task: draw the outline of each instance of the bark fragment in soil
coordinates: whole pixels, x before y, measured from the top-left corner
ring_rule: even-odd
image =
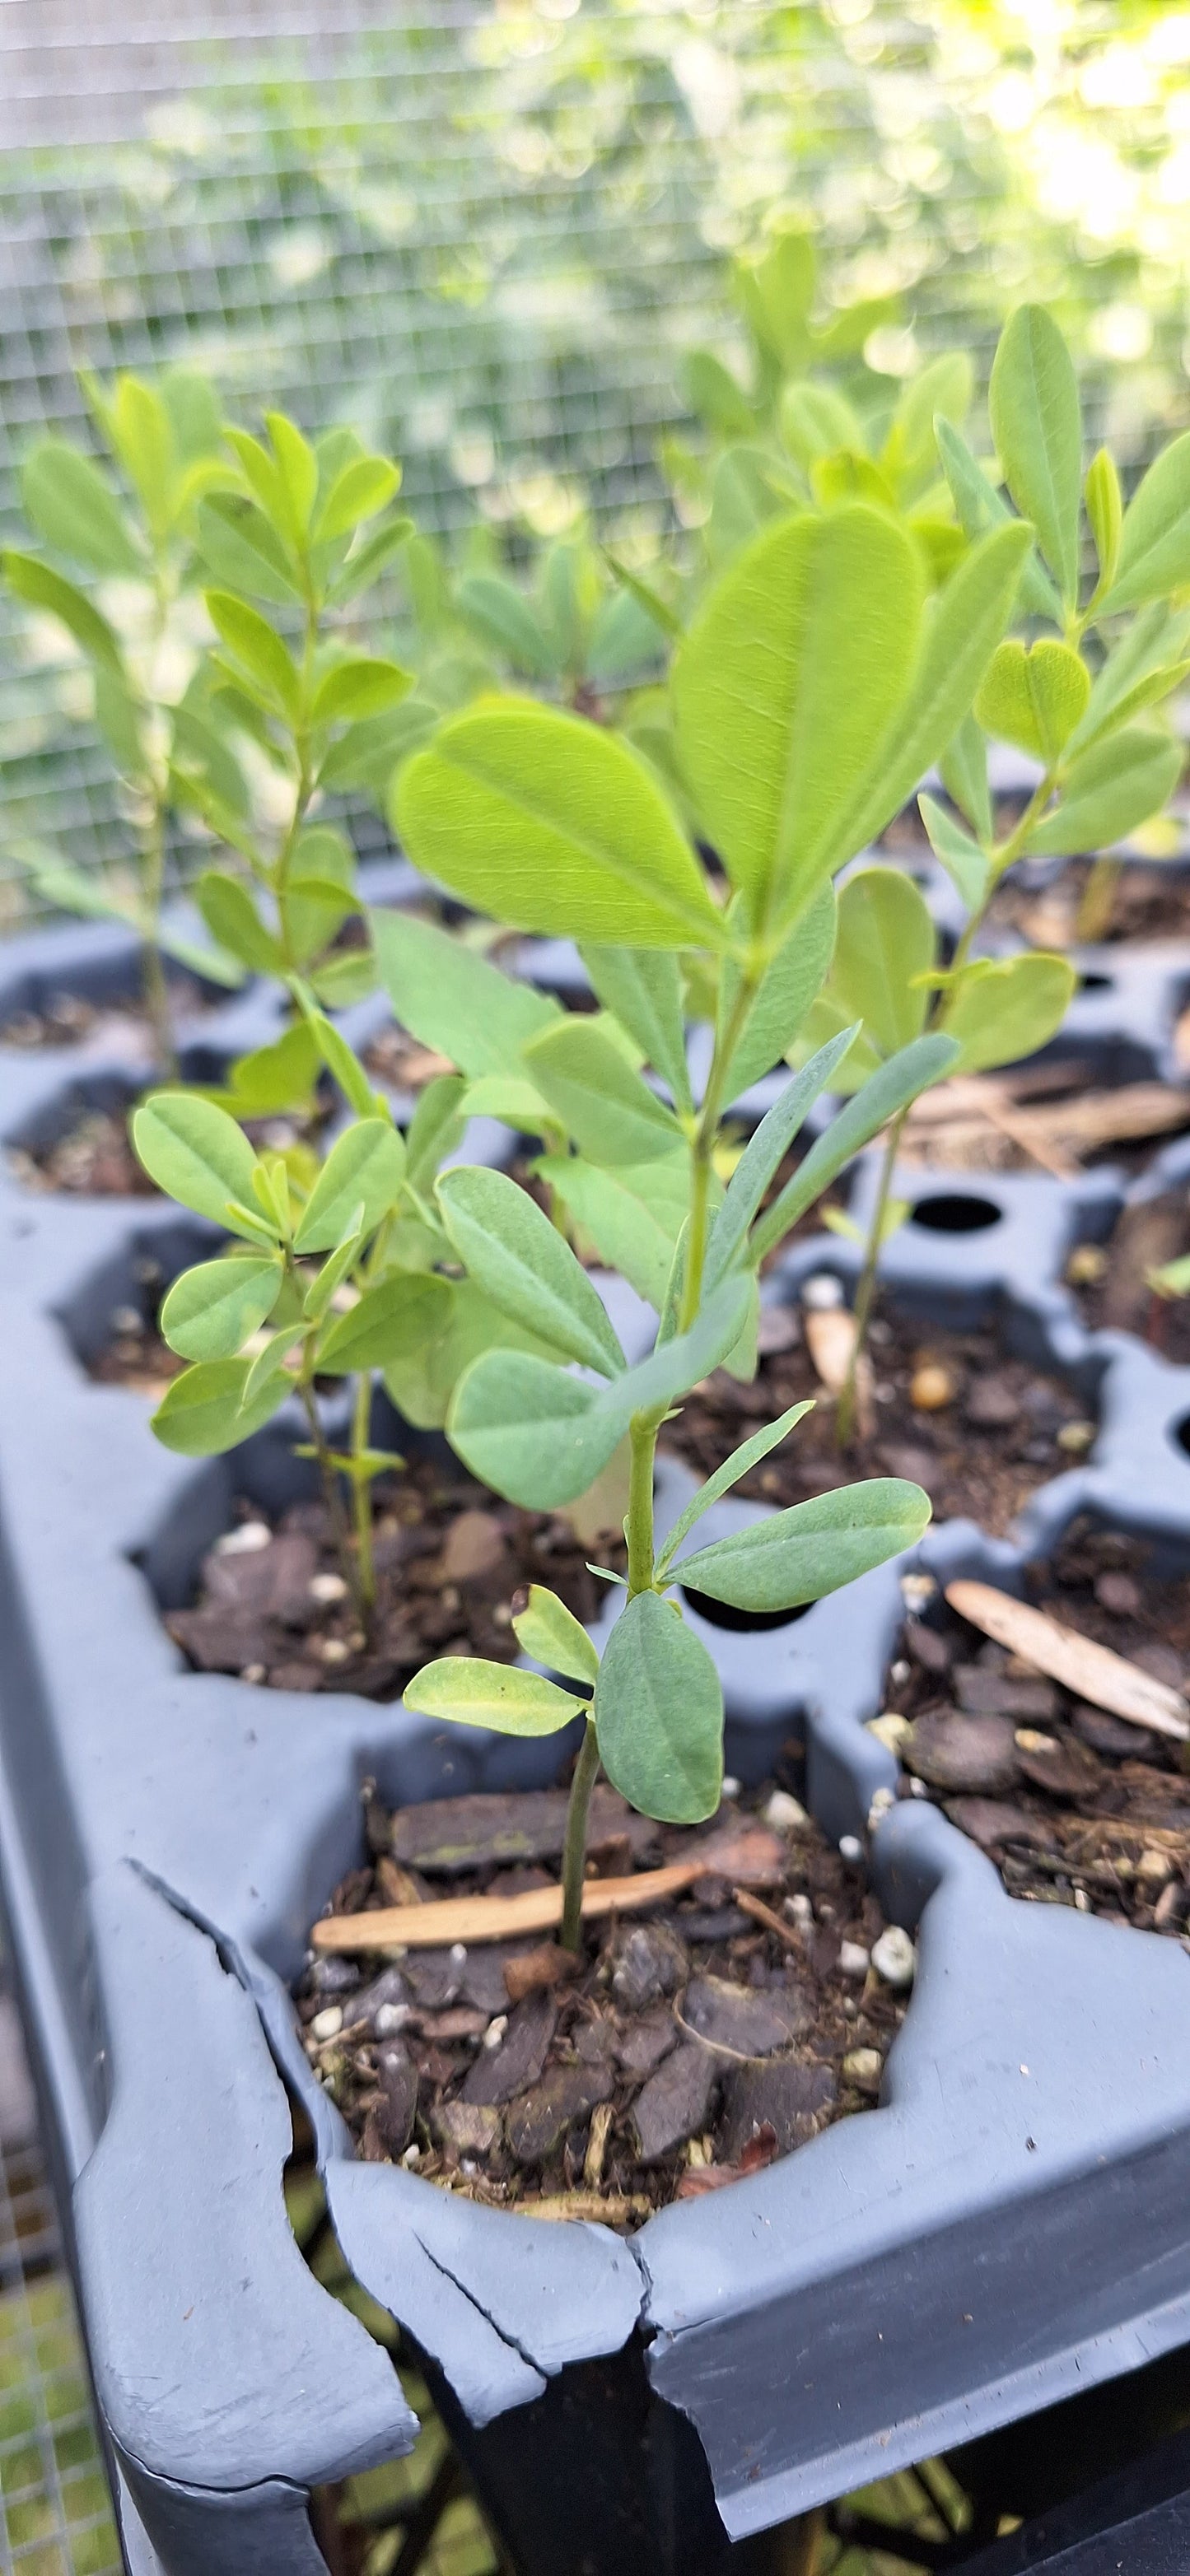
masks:
[[[394,2161],[492,2206],[635,2223],[674,2198],[691,2196],[788,2153],[834,2119],[872,2108],[884,2059],[908,2004],[869,1964],[884,1921],[859,1868],[845,1861],[810,1821],[782,1834],[781,1883],[767,1891],[781,1934],[722,1905],[717,1919],[745,1925],[716,1937],[706,1889],[646,1920],[589,1923],[581,1962],[567,1980],[510,2001],[532,1941],[405,1955],[397,1961],[313,1959],[296,1992],[309,2062],[342,2110],[365,2158]],[[438,1802],[465,1811],[460,1833],[441,1856],[433,1837],[423,1837],[417,1893],[507,1894],[547,1879],[545,1870],[492,1862],[518,1811],[525,1847],[552,1848],[558,1792]],[[650,1867],[689,1847],[689,1835],[630,1815],[609,1789],[599,1790],[605,1808],[589,1868]],[[417,1824],[415,1807],[385,1818],[373,1800],[367,1822],[374,1857],[338,1888],[329,1911],[363,1915],[387,1902],[385,1870]],[[707,1833],[767,1804],[773,1783],[724,1808]],[[487,1859],[460,1873],[457,1853],[467,1842]],[[409,2066],[417,2072],[417,2107],[408,2133]],[[426,2005],[425,1965],[435,1958],[434,2008]],[[483,1997],[469,2016],[458,2009],[468,1995]]]
[[[1154,941],[1190,938],[1190,870],[1129,860],[1122,864],[1108,921],[1098,935],[1107,944],[1128,941]],[[1042,887],[1028,885],[1011,869],[990,900],[988,924],[1018,930],[1037,947],[1067,947],[1076,940],[1081,905],[1092,863],[1086,860],[1070,860]]]
[[[1006,1355],[992,1326],[961,1334],[912,1320],[886,1302],[870,1333],[875,1392],[871,1424],[842,1454],[835,1439],[835,1401],[823,1391],[805,1344],[797,1305],[763,1312],[760,1367],[752,1385],[741,1385],[722,1369],[702,1383],[662,1433],[662,1441],[705,1477],[755,1428],[804,1398],[815,1398],[815,1409],[737,1491],[784,1507],[866,1476],[895,1475],[921,1484],[931,1497],[936,1518],[970,1516],[995,1536],[1004,1534],[1036,1488],[1064,1469],[1094,1435],[1071,1430],[1082,1418],[1082,1405],[1062,1380]],[[914,1394],[938,1395],[941,1370],[948,1392],[944,1403],[923,1405]],[[793,1333],[793,1347],[772,1348]]]
[[[996,1862],[1007,1893],[1035,1902],[1055,1902],[1163,1933],[1186,1936],[1190,1918],[1190,1767],[1185,1746],[1078,1700],[1057,1684],[1022,1672],[1013,1657],[957,1617],[939,1594],[930,1606],[929,1623],[909,1621],[889,1675],[883,1733],[892,1733],[911,1780]],[[1148,1570],[1145,1544],[1110,1531],[1078,1528],[1048,1566],[1035,1567],[1031,1598],[1064,1624],[1135,1662],[1154,1677],[1183,1692],[1190,1681],[1190,1588],[1184,1578],[1160,1579]],[[889,1730],[888,1712],[908,1722]]]
[[[602,1604],[603,1586],[586,1567],[591,1548],[577,1541],[568,1521],[500,1502],[455,1467],[419,1460],[398,1477],[378,1479],[375,1491],[376,1614],[370,1641],[361,1633],[321,1499],[294,1504],[274,1525],[244,1504],[243,1517],[203,1559],[195,1607],[167,1614],[168,1631],[198,1670],[236,1673],[258,1684],[305,1692],[350,1690],[378,1700],[393,1699],[425,1661],[455,1652],[511,1662],[519,1650],[512,1629],[512,1602],[519,1589],[535,1580],[554,1589],[583,1624],[593,1623]],[[459,1528],[483,1520],[487,1531],[483,1551],[471,1548],[465,1571],[456,1548]],[[603,1539],[603,1560],[619,1571],[626,1561],[622,1540]]]

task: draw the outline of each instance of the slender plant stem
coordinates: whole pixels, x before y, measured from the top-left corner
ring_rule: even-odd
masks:
[[[709,1229],[710,1182],[722,1108],[722,1095],[736,1048],[754,998],[761,969],[746,969],[725,1022],[717,1031],[707,1084],[691,1149],[690,1228],[678,1329],[688,1330],[698,1312]]]
[[[1118,857],[1102,855],[1094,860],[1083,892],[1076,919],[1075,934],[1079,942],[1094,943],[1102,938],[1109,924],[1123,865]]]
[[[581,1941],[581,1906],[584,1877],[587,1826],[591,1795],[599,1769],[598,1739],[593,1718],[588,1714],[583,1742],[578,1755],[570,1792],[565,1829],[563,1863],[563,1912],[560,1936],[561,1947],[575,1953],[579,1952]]]
[[[335,1548],[361,1624],[366,1624],[358,1567],[340,1487],[339,1476],[324,1434],[313,1387],[308,1378],[299,1382],[299,1390],[306,1415],[324,1494]]]
[[[359,1593],[364,1608],[366,1625],[370,1623],[375,1606],[376,1592],[373,1543],[371,1478],[361,1471],[360,1461],[369,1444],[371,1417],[372,1380],[370,1371],[364,1370],[356,1378],[352,1431],[352,1455],[354,1470],[352,1485]]]
[[[903,1128],[908,1112],[903,1110],[893,1123],[887,1138],[877,1197],[870,1224],[854,1309],[855,1334],[844,1385],[840,1395],[836,1419],[839,1447],[846,1447],[853,1437],[859,1366],[864,1350],[874,1295],[886,1213]]]
[[[629,1503],[625,1526],[628,1549],[628,1598],[654,1589],[654,1543],[653,1484],[656,1441],[661,1417],[655,1412],[635,1414],[630,1425],[630,1472]]]

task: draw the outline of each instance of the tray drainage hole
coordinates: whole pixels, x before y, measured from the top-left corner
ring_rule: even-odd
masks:
[[[682,1587],[682,1597],[691,1609],[713,1626],[736,1632],[764,1630],[788,1626],[800,1620],[813,1605],[809,1603],[767,1613],[746,1611],[686,1587]]]
[[[1190,1413],[1173,1427],[1173,1437],[1184,1452],[1190,1457]]]
[[[1115,977],[1102,972],[1087,972],[1079,976],[1076,990],[1081,993],[1095,993],[1115,990]]]
[[[969,1234],[985,1230],[1001,1221],[1003,1210],[991,1200],[971,1194],[940,1193],[922,1200],[913,1207],[911,1222],[925,1230],[948,1234]]]

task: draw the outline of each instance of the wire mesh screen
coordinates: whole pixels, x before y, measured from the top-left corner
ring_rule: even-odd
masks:
[[[1190,15],[1141,0],[917,0],[684,0],[405,0],[130,0],[0,0],[0,530],[18,525],[16,467],[33,434],[46,424],[88,436],[76,368],[150,367],[183,357],[211,368],[232,410],[249,419],[279,399],[311,430],[344,417],[404,459],[409,502],[423,524],[449,530],[472,514],[548,532],[585,505],[614,533],[665,524],[658,437],[680,417],[679,351],[706,339],[732,354],[728,253],[755,240],[770,208],[793,204],[816,224],[834,297],[900,294],[903,313],[874,354],[893,379],[957,326],[985,358],[1005,305],[1025,290],[1055,301],[1095,369],[1094,403],[1136,455],[1151,423],[1179,417],[1190,153],[1183,107]],[[0,918],[16,914],[15,851],[29,833],[83,862],[119,857],[124,831],[108,768],[86,720],[86,687],[35,623],[0,637]]]

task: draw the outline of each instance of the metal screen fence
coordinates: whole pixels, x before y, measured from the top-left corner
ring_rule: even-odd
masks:
[[[987,360],[1000,314],[1023,291],[1054,301],[1090,367],[1093,407],[1135,459],[1157,425],[1180,421],[1190,172],[1190,12],[1135,0],[683,0],[259,0],[0,0],[0,536],[19,530],[19,459],[44,425],[89,436],[75,370],[149,369],[182,357],[212,370],[232,412],[249,420],[280,399],[310,431],[343,417],[404,459],[408,500],[422,524],[450,532],[478,512],[510,531],[550,532],[586,506],[617,539],[664,530],[668,505],[657,463],[658,438],[681,419],[680,352],[695,342],[736,347],[729,255],[756,242],[772,208],[794,207],[817,228],[830,297],[900,296],[871,358],[892,380],[957,331]],[[0,605],[0,921],[19,915],[18,852],[31,837],[85,863],[119,858],[126,830],[78,670],[62,665],[58,635]]]

